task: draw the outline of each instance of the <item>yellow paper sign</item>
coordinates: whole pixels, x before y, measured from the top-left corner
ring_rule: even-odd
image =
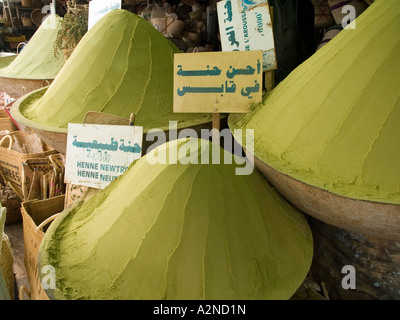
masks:
[[[174,55],[174,112],[195,113],[244,113],[249,111],[252,105],[261,102],[262,96],[263,54],[262,50],[252,51],[216,52],[196,53],[182,53]]]

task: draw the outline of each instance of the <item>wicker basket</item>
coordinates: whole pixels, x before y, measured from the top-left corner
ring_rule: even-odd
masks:
[[[335,25],[335,21],[332,14],[329,6],[327,0],[312,0],[314,6],[315,12],[315,27],[318,28],[326,28]]]
[[[1,185],[0,188],[0,197],[1,205],[2,207],[7,209],[7,213],[6,218],[5,225],[8,225],[18,223],[22,221],[21,213],[20,208],[21,210],[21,200],[15,193],[8,185]]]
[[[32,7],[32,2],[33,4],[32,0],[21,0],[21,5],[24,7]]]
[[[186,37],[196,45],[201,41],[201,35],[200,30],[196,29],[192,29],[188,31]]]
[[[7,236],[4,234],[1,235],[2,246],[1,244],[0,263],[0,267],[2,271],[5,281],[11,300],[15,300],[14,285],[14,275],[13,266],[14,260],[12,255],[10,243]]]
[[[12,120],[8,115],[4,108],[0,108],[0,132],[5,131],[11,132],[15,131],[19,130],[18,129]]]
[[[314,254],[313,261],[310,271],[317,282],[325,281],[329,294],[333,300],[400,300],[400,279],[399,275],[400,265],[400,246],[399,242],[380,239],[355,232],[349,232],[342,229],[331,226],[316,219],[309,217],[309,224],[313,234],[314,244]],[[349,265],[354,267],[356,288],[354,289],[346,289],[342,285],[346,273],[342,273],[342,268]]]
[[[38,200],[42,200],[54,197],[65,193],[64,173],[63,158],[63,154],[53,154],[47,157],[27,159],[24,163],[23,168],[23,175],[26,182],[23,189],[24,201],[37,199]]]
[[[16,131],[2,137],[0,137],[0,174],[2,175],[3,181],[9,185],[22,200],[24,199],[24,187],[26,182],[23,173],[23,165],[26,160],[30,158],[36,158],[47,157],[58,152],[42,141],[37,135],[18,131]]]
[[[21,206],[21,210],[23,221],[24,249],[25,254],[24,259],[25,268],[26,268],[31,289],[30,293],[32,300],[49,300],[41,284],[40,278],[37,266],[37,261],[40,245],[45,233],[45,231],[48,226],[64,208],[65,196],[61,195],[59,196],[44,200],[34,200],[23,202]]]
[[[152,25],[160,32],[164,35],[170,36],[173,37],[179,37],[181,34],[186,25],[184,21],[174,19],[174,18],[166,16],[167,17],[161,18],[152,18],[151,21]]]
[[[197,8],[188,14],[191,20],[196,19],[202,19],[202,16],[205,11],[206,13],[206,8],[205,6],[201,6]]]
[[[29,14],[28,13],[24,13],[21,17],[21,19],[23,26],[32,26],[33,24],[33,22]]]
[[[335,26],[328,29],[323,38],[317,49],[317,51],[319,50],[335,37],[336,35],[340,33],[341,29],[342,30],[344,29],[340,26]]]
[[[342,25],[343,20],[346,16],[349,13],[342,13],[342,8],[347,5],[350,5],[354,7],[356,12],[356,18],[368,8],[368,5],[363,1],[365,0],[349,0],[345,1],[341,0],[328,0],[328,3],[333,16],[337,25]]]
[[[42,10],[40,9],[36,9],[31,12],[31,19],[33,23],[37,26],[40,26],[42,22],[42,19],[48,14],[46,13],[42,13]]]

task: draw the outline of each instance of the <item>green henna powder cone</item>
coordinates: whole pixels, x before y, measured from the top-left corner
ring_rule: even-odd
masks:
[[[53,45],[61,26],[61,18],[56,15],[49,15],[40,26],[27,44],[16,58],[7,67],[0,69],[0,77],[18,79],[29,79],[33,80],[50,79],[54,79],[64,64],[64,58],[61,51],[55,58]]]
[[[392,204],[400,204],[400,63],[400,1],[377,0],[356,21],[355,29],[345,29],[328,44],[295,70],[265,98],[263,102],[248,115],[230,115],[229,120],[230,129],[254,129],[255,156],[274,169],[295,179],[345,197]]]
[[[208,141],[196,139],[180,139],[161,145],[136,162],[121,176],[104,189],[86,201],[64,211],[50,226],[42,242],[39,255],[39,269],[45,265],[52,265],[55,269],[57,289],[45,291],[54,299],[287,299],[291,297],[305,279],[311,263],[313,252],[312,235],[304,216],[275,192],[258,172],[245,176],[235,175],[235,160],[230,164],[200,164],[200,160],[210,155],[213,149]],[[168,154],[172,151],[178,155],[176,164],[151,164],[164,152]],[[222,160],[227,152],[217,146]],[[181,164],[190,158],[199,164]]]
[[[7,67],[15,58],[16,60],[17,55],[12,55],[8,56],[0,57],[0,69],[3,68]]]
[[[201,114],[185,114],[173,113],[173,63],[174,53],[179,52],[178,48],[169,41],[149,23],[142,18],[125,10],[112,10],[94,25],[84,36],[54,81],[49,88],[38,91],[22,100],[19,107],[20,115],[15,115],[18,120],[33,127],[56,132],[67,132],[67,123],[81,123],[87,111],[95,111],[110,114],[128,119],[131,113],[135,113],[135,124],[144,127],[144,131],[154,128],[167,129],[170,120],[178,121],[178,128],[192,126],[212,121],[209,115]]]

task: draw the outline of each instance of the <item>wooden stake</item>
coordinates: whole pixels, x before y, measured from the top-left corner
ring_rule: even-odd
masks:
[[[321,282],[321,285],[324,297],[328,300],[330,300],[330,299],[326,286],[325,282]]]
[[[42,200],[47,199],[47,192],[48,188],[47,183],[46,174],[43,174],[42,177],[42,189],[43,187],[42,194]]]
[[[26,180],[26,176],[24,170],[21,171],[23,171],[22,174],[22,184],[21,182],[22,187],[22,191],[23,201],[26,201],[27,200],[27,196],[29,192],[29,190],[27,190]],[[23,166],[27,164],[22,163]],[[25,148],[25,143],[24,146]]]
[[[53,171],[50,171],[49,186],[49,198],[50,198],[54,197],[55,193],[55,176]]]
[[[274,71],[267,71],[265,72],[264,73],[265,88],[267,92],[273,91],[272,90],[274,86]]]
[[[40,195],[40,199],[43,200],[44,198],[43,189],[44,191],[43,187],[44,189],[43,184],[43,172],[41,171],[39,171],[39,181]]]
[[[129,121],[129,126],[133,126],[134,124],[135,118],[135,114],[133,113],[131,113]]]
[[[37,178],[36,180],[37,174],[37,170],[38,169],[34,168],[33,176],[32,179],[31,184],[29,189],[27,199],[25,200],[29,200],[33,199],[31,198],[34,191],[34,186],[36,182]]]
[[[63,177],[63,172],[59,174],[59,182],[60,188],[59,186],[60,192],[62,195],[65,191],[65,185]]]
[[[19,192],[9,180],[7,183],[10,188],[15,192],[18,197],[22,200],[24,199],[22,194],[20,193]]]
[[[212,118],[212,130],[213,128],[212,135],[212,142],[218,145],[220,144],[220,114],[218,113],[213,113]],[[214,130],[215,129],[217,130]]]

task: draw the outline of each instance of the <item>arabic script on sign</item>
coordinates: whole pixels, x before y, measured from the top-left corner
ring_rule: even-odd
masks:
[[[261,102],[262,88],[262,51],[237,52],[219,52],[180,54],[175,54],[174,91],[174,112],[247,112],[252,102],[253,103]]]
[[[263,56],[262,63],[263,71],[269,71],[277,69],[272,23],[269,6],[266,0],[222,0],[217,3],[218,17],[221,39],[222,51],[240,51],[263,50]]]
[[[125,172],[131,163],[141,157],[142,151],[143,128],[135,126],[124,126],[81,124],[69,123],[68,127],[65,181],[68,183],[102,189],[121,174]]]

